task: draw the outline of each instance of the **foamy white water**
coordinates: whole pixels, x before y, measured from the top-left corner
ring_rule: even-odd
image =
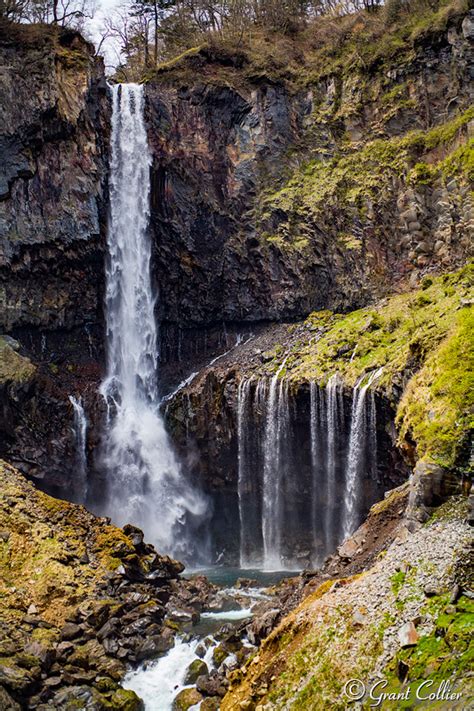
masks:
[[[106,277],[107,375],[100,389],[108,404],[108,419],[104,441],[104,464],[107,470],[107,512],[118,525],[130,522],[143,528],[148,539],[162,551],[189,559],[193,554],[185,530],[191,518],[195,522],[205,515],[206,501],[185,481],[170,443],[159,410],[157,379],[157,330],[154,313],[155,302],[150,271],[151,243],[148,231],[149,211],[151,154],[148,145],[144,116],[144,101],[143,88],[135,83],[113,86],[110,188],[110,212]]]
[[[143,699],[145,706],[145,711],[171,711],[173,700],[182,689],[186,688],[184,680],[188,667],[194,660],[200,658],[194,653],[200,641],[196,639],[186,642],[178,638],[173,648],[163,657],[147,666],[127,674],[123,681],[124,688],[134,690],[139,697]],[[207,651],[204,660],[210,670],[212,667],[212,654],[216,644],[212,644]]]
[[[372,392],[367,400],[367,395],[373,382],[380,376],[382,368],[370,374],[364,386],[365,375],[356,385],[353,394],[349,446],[346,475],[344,502],[343,539],[351,535],[360,523],[360,508],[361,486],[360,481],[365,469],[371,469],[374,462],[376,443],[375,401]]]

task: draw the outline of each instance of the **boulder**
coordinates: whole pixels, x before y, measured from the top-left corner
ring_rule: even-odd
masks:
[[[199,677],[204,675],[208,675],[209,671],[206,663],[201,659],[195,659],[189,666],[186,673],[184,680],[184,685],[191,685],[195,683]]]
[[[418,633],[413,622],[409,621],[402,626],[398,631],[398,637],[400,645],[402,648],[416,645],[419,639]]]
[[[227,690],[226,686],[226,682],[215,670],[208,675],[199,676],[196,682],[196,687],[203,695],[213,697],[221,697],[225,696]]]
[[[202,701],[202,695],[194,688],[188,688],[182,690],[175,698],[172,705],[172,711],[186,711],[191,707],[197,704]]]

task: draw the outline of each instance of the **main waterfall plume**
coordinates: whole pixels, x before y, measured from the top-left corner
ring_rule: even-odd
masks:
[[[104,463],[107,473],[107,512],[116,523],[130,522],[143,527],[147,536],[162,551],[186,558],[195,557],[186,533],[187,527],[200,521],[205,514],[206,505],[203,499],[185,480],[170,444],[159,409],[157,374],[157,330],[154,314],[154,298],[150,271],[151,243],[148,231],[151,157],[145,128],[143,87],[135,84],[124,84],[113,87],[110,189],[110,215],[107,244],[106,299],[107,375],[100,388],[108,407],[104,447]]]

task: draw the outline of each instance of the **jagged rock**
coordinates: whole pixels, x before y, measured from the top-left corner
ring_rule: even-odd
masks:
[[[441,504],[450,496],[459,492],[461,487],[460,479],[453,473],[432,462],[420,460],[416,464],[414,472],[410,482],[410,492],[406,515],[407,520],[413,526],[428,519],[433,509]]]
[[[272,629],[280,613],[276,608],[275,610],[270,610],[262,616],[252,621],[248,628],[248,638],[251,643],[254,644],[268,635]]]
[[[212,671],[209,675],[203,675],[197,678],[196,685],[197,690],[206,696],[214,697],[217,696],[222,697],[225,695],[227,688],[227,682],[216,671]]]
[[[171,649],[174,645],[173,633],[165,627],[161,635],[147,638],[138,647],[135,653],[137,661],[141,661],[155,657]]]
[[[80,636],[83,632],[83,628],[76,624],[71,622],[67,622],[62,628],[60,633],[63,640],[67,641],[75,639]]]
[[[418,642],[419,636],[416,630],[415,626],[411,620],[402,626],[398,631],[398,637],[401,648],[402,647],[414,646]]]

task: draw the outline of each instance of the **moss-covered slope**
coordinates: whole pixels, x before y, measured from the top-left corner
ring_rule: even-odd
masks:
[[[278,344],[265,353],[265,365],[256,367],[255,374],[275,373],[286,360],[280,374],[296,384],[310,380],[323,384],[337,372],[348,386],[366,382],[370,374],[377,373],[373,386],[388,396],[397,408],[397,421],[400,431],[400,439],[416,442],[417,458],[427,457],[448,468],[457,463],[471,431],[474,396],[473,358],[471,338],[474,321],[472,310],[473,268],[469,265],[458,272],[424,280],[420,289],[389,297],[374,305],[346,314],[335,314],[329,311],[315,312],[301,325],[290,327],[288,343]]]
[[[473,691],[470,669],[473,604],[469,594],[463,596],[462,591],[469,587],[468,556],[471,533],[464,521],[465,503],[458,501],[447,504],[427,525],[411,536],[402,525],[396,539],[368,571],[350,578],[326,581],[277,627],[264,642],[256,656],[233,675],[231,687],[221,706],[224,711],[240,709],[290,709],[305,711],[324,709],[347,709],[356,697],[361,701],[361,709],[370,708],[382,693],[401,694],[397,701],[381,696],[383,709],[415,708],[434,709],[463,709],[469,706]],[[460,696],[435,700],[416,700],[416,689],[429,678],[434,683],[425,695],[436,692],[444,679],[450,682],[452,692]],[[408,701],[402,698],[409,685]],[[348,686],[354,678],[361,683]]]
[[[46,708],[76,709],[87,708],[115,711],[137,711],[143,707],[135,694],[119,687],[128,664],[160,653],[174,644],[171,630],[163,626],[165,611],[164,605],[170,594],[170,582],[183,569],[179,563],[158,555],[152,547],[143,543],[143,536],[139,530],[129,526],[123,530],[110,525],[107,519],[97,518],[82,507],[52,498],[39,491],[8,464],[0,461],[0,707],[9,697],[26,709],[44,702]]]

